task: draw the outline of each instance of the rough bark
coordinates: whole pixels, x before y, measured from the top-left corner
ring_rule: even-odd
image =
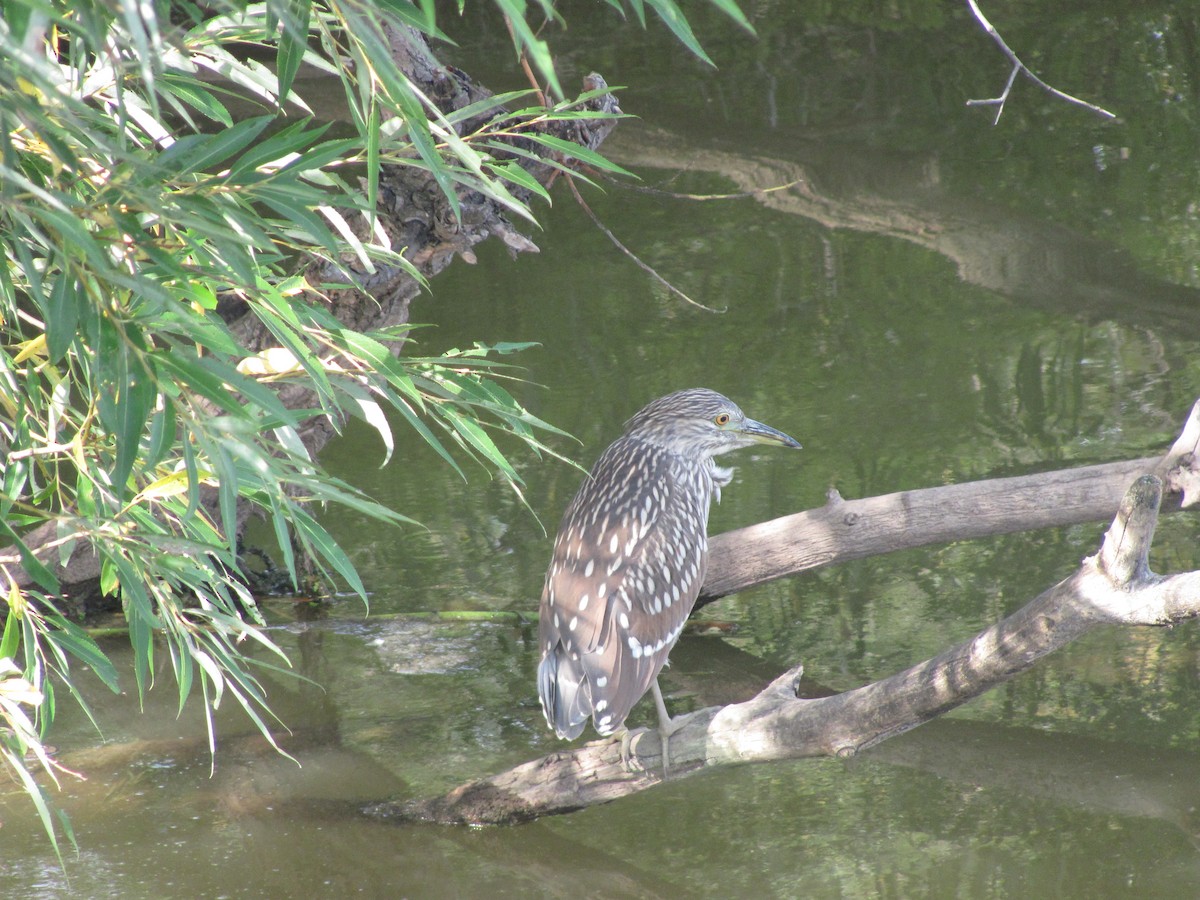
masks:
[[[1197,400],[1175,444],[1165,456],[1070,469],[1027,476],[972,482],[848,501],[832,490],[825,506],[718,535],[710,540],[709,573],[697,606],[749,587],[821,566],[934,543],[1103,520],[1113,513],[1130,482],[1141,474],[1156,474],[1183,508],[1200,502],[1200,404]]]
[[[803,669],[800,665],[781,675],[750,701],[700,710],[670,739],[671,778],[689,777],[712,767],[757,761],[826,756],[850,758],[887,739],[913,729],[1029,669],[1039,659],[1100,625],[1163,626],[1200,616],[1200,571],[1161,577],[1149,569],[1148,558],[1165,488],[1160,475],[1147,473],[1134,477],[1097,554],[1084,560],[1076,572],[1010,616],[944,653],[881,681],[829,697],[801,699],[795,690]],[[367,814],[384,820],[482,824],[513,823],[606,802],[652,787],[662,780],[661,746],[656,733],[647,730],[632,741],[632,772],[622,765],[620,744],[605,740],[531,761],[501,774],[466,784],[443,796],[404,803],[382,802],[366,807]],[[1196,452],[1200,444],[1200,401],[1167,458],[1151,461],[1150,467],[1174,478],[1187,506],[1196,503]],[[884,497],[893,509],[908,508]]]

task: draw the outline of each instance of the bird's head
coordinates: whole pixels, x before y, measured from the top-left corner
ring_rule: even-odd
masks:
[[[661,445],[685,456],[708,458],[757,443],[777,445],[800,449],[800,443],[782,432],[747,417],[735,403],[716,391],[703,388],[693,388],[676,392],[652,401],[630,419],[626,427],[626,434]]]

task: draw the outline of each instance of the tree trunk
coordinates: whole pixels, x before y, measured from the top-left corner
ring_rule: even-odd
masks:
[[[848,758],[934,718],[1029,669],[1037,660],[1102,624],[1157,626],[1175,624],[1200,615],[1200,571],[1160,577],[1149,570],[1148,557],[1164,491],[1163,471],[1189,507],[1197,502],[1200,436],[1200,404],[1198,400],[1179,439],[1163,460],[1150,460],[1125,493],[1098,553],[1084,560],[1075,573],[974,638],[890,678],[833,696],[801,700],[795,690],[804,667],[799,665],[780,676],[750,701],[699,710],[670,738],[671,778],[688,777],[711,767],[756,761],[825,756]],[[653,731],[643,731],[632,740],[630,770],[622,763],[619,743],[609,740],[565,750],[460,787],[441,797],[404,803],[382,802],[367,807],[367,814],[387,820],[482,824],[513,823],[606,802],[649,788],[662,780],[661,742]],[[938,520],[928,497],[955,497],[950,516],[968,517],[971,496],[987,496],[989,508],[1001,510],[1007,484],[1015,511],[971,532],[975,535],[1010,529],[1002,526],[1029,516],[1027,490],[1040,478],[1051,492],[1038,509],[1055,508],[1057,486],[1124,477],[1128,464],[1087,468],[1083,479],[1037,476],[903,494],[860,502],[871,529],[857,529],[863,519],[840,515],[850,504],[839,499],[830,504],[847,534],[874,534],[874,545],[893,549],[961,535]],[[807,529],[820,527],[800,515],[724,535],[721,564],[728,565],[758,540],[770,544],[765,558],[785,560],[768,572],[757,554],[732,577],[710,562],[709,596],[807,567],[788,547]],[[830,560],[867,555],[840,539],[819,554]],[[1088,499],[1067,513],[1075,517],[1102,499]],[[896,519],[888,528],[882,524],[885,513]]]

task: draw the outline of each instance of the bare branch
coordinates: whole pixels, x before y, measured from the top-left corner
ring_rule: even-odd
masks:
[[[1076,572],[1009,617],[939,656],[878,682],[830,697],[803,700],[794,694],[801,667],[786,672],[749,702],[700,710],[671,739],[672,780],[689,777],[709,768],[747,762],[824,756],[851,757],[880,742],[918,726],[1028,670],[1039,659],[1102,624],[1167,625],[1200,616],[1200,571],[1163,578],[1150,572],[1147,560],[1163,486],[1157,477],[1148,474],[1133,482],[1098,554],[1084,560]],[[422,820],[453,824],[510,823],[574,810],[635,793],[661,782],[660,742],[652,731],[636,734],[631,747],[636,773],[623,769],[619,742],[609,740],[550,755],[495,776],[475,781],[433,800],[374,804],[365,811],[378,818],[403,821]]]
[[[1106,119],[1116,118],[1115,114],[1101,107],[1068,94],[1053,87],[1034,74],[1019,58],[984,15],[975,0],[966,0],[970,10],[983,29],[997,44],[1014,65],[1003,92],[997,97],[988,99],[974,99],[966,101],[966,106],[997,106],[993,125],[998,122],[1018,74],[1023,74],[1037,85],[1053,96],[1072,104],[1080,106]]]
[[[802,699],[796,695],[802,667],[785,672],[750,701],[700,710],[671,739],[672,779],[688,777],[708,768],[754,761],[827,756],[849,757],[918,726],[1028,670],[1038,660],[1100,625],[1159,626],[1200,617],[1200,571],[1161,577],[1150,570],[1148,560],[1164,490],[1163,480],[1154,473],[1134,477],[1096,555],[1085,559],[1076,572],[1010,616],[944,653],[881,681],[829,697]],[[620,744],[609,739],[551,755],[462,786],[442,797],[406,803],[381,802],[368,807],[365,813],[385,820],[475,824],[517,822],[606,802],[649,788],[661,781],[661,744],[654,731],[635,734],[630,750],[637,772],[623,768]],[[1200,425],[1199,401],[1167,458],[1147,461],[1152,469],[1176,473],[1183,450],[1195,446]]]
[[[710,313],[719,314],[726,312],[728,308],[716,309],[697,302],[672,284],[648,264],[642,260],[620,241],[612,231],[607,228],[581,196],[572,178],[568,178],[568,183],[577,202],[594,224],[618,249],[632,260],[635,264],[663,286],[669,291],[693,306]]]
[[[1179,436],[1165,456],[1014,477],[950,485],[847,501],[833,490],[824,506],[713,536],[709,542],[709,573],[697,605],[776,579],[826,565],[929,544],[1103,520],[1111,516],[1131,480],[1147,472],[1163,479],[1170,494],[1180,496],[1183,509],[1200,501],[1200,399],[1193,406]]]

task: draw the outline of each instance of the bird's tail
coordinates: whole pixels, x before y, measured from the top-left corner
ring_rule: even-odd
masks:
[[[561,739],[576,739],[582,732],[592,711],[590,683],[585,677],[581,666],[567,657],[562,646],[558,645],[545,651],[538,670],[538,685],[542,709],[548,724]]]

